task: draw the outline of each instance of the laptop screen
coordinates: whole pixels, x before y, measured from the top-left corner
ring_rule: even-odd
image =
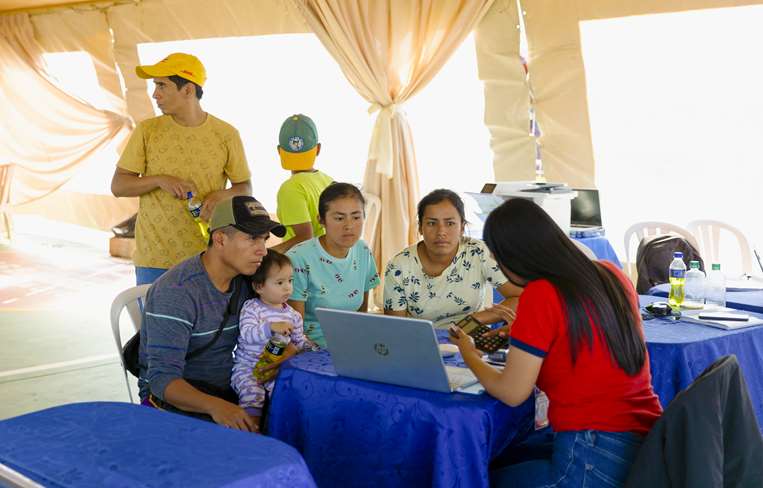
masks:
[[[598,190],[594,189],[576,189],[578,196],[571,201],[571,225],[576,226],[602,226],[601,214]]]

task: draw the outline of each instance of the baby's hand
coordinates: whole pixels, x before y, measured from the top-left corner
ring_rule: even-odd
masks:
[[[294,325],[288,322],[275,322],[270,325],[271,333],[278,333],[284,335],[289,335],[293,331]]]

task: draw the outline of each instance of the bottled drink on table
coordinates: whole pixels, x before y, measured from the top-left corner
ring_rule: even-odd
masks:
[[[272,379],[276,374],[278,370],[259,371],[264,366],[273,363],[283,354],[290,341],[290,336],[278,333],[274,333],[269,341],[266,345],[260,357],[253,370],[253,375],[260,383],[264,383]]]
[[[706,282],[706,291],[705,295],[706,299],[706,306],[721,307],[726,307],[726,278],[721,269],[721,265],[713,262],[711,271],[708,274]]]
[[[668,302],[671,308],[675,310],[679,310],[684,300],[685,294],[685,286],[686,266],[683,260],[683,252],[674,252],[673,254],[674,258],[670,264],[668,277],[669,277],[670,288]]]
[[[193,198],[193,192],[187,192],[187,201],[188,209],[192,217],[197,224],[204,239],[209,239],[208,224],[201,219],[200,215],[201,213],[202,203],[197,200]]]
[[[699,269],[699,261],[692,260],[690,263],[690,269],[687,271],[685,281],[685,298],[683,303],[683,307],[689,309],[699,309],[703,308],[705,299],[705,280],[706,280],[704,272]]]

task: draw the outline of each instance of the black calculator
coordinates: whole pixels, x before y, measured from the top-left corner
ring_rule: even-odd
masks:
[[[478,349],[489,353],[497,351],[498,349],[507,348],[508,344],[508,339],[497,335],[483,337],[484,333],[491,331],[491,328],[486,325],[482,324],[477,321],[470,315],[457,322],[455,325],[461,329],[468,335],[474,339],[475,345]]]

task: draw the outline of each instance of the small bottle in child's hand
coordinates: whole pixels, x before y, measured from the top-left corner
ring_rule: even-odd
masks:
[[[285,335],[289,335],[292,332],[294,325],[288,322],[281,321],[279,322],[275,322],[271,323],[270,328],[272,333],[276,333]]]
[[[264,371],[261,368],[278,360],[283,354],[290,341],[290,337],[286,334],[274,333],[261,354],[252,372],[253,376],[262,384],[274,378],[278,371],[275,369]]]

